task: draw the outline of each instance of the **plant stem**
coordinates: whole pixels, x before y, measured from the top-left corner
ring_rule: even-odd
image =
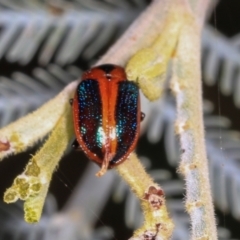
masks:
[[[143,211],[145,221],[143,226],[135,232],[133,238],[130,239],[134,240],[147,239],[147,236],[153,236],[157,237],[161,239],[168,239],[171,237],[173,229],[173,225],[172,221],[169,217],[166,207],[164,194],[162,189],[156,184],[146,172],[144,168],[137,157],[133,152],[126,161],[122,165],[117,166],[117,170],[121,176],[128,184],[132,189],[132,190],[140,200]],[[149,239],[154,239],[153,237]]]
[[[213,240],[217,239],[216,225],[215,221],[209,178],[208,163],[206,153],[204,138],[203,111],[202,104],[200,50],[201,52],[201,25],[191,15],[189,19],[185,24],[181,31],[175,57],[173,61],[173,73],[171,87],[176,96],[177,106],[176,132],[180,135],[180,143],[182,150],[181,163],[179,169],[184,176],[186,183],[186,207],[191,219],[192,239],[209,239]]]
[[[144,48],[152,44],[161,31],[163,27],[163,19],[167,16],[169,8],[171,1],[167,0],[157,0],[152,3],[132,24],[124,34],[108,51],[97,63],[96,65],[107,63],[111,63],[119,65],[125,65],[129,58],[139,50],[144,47]]]

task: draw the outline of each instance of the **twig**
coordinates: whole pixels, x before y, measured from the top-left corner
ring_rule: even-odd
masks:
[[[201,37],[201,26],[194,16],[189,15],[189,19],[183,27],[180,34],[177,48],[173,63],[173,73],[171,87],[176,96],[177,106],[176,132],[180,135],[180,142],[182,150],[181,163],[179,168],[180,172],[184,175],[186,183],[186,208],[191,217],[192,235],[192,239],[217,239],[216,226],[214,215],[212,199],[209,179],[208,164],[205,147],[204,136],[202,99],[201,82],[201,75],[200,56],[201,46],[200,41]]]
[[[134,235],[130,240],[152,239],[151,240],[158,238],[163,239],[170,239],[173,229],[173,223],[169,216],[167,211],[165,202],[164,193],[161,187],[156,184],[146,172],[136,155],[137,154],[132,153],[127,161],[117,167],[119,173],[128,184],[136,195],[140,200],[143,211],[144,217],[144,225],[134,233]]]
[[[164,21],[163,23],[164,18],[168,15],[169,7],[171,5],[171,1],[163,0],[156,0],[137,18],[124,34],[109,50],[96,64],[97,65],[105,63],[111,63],[119,65],[125,65],[129,58],[139,50],[148,46],[152,44],[159,34],[164,26]]]

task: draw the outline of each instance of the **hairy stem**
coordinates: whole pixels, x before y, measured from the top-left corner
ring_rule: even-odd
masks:
[[[4,197],[4,201],[8,203],[14,202],[20,199],[25,201],[24,205],[25,219],[27,222],[32,223],[38,222],[41,216],[42,210],[53,173],[57,165],[69,143],[72,138],[73,134],[73,126],[71,120],[71,113],[69,104],[65,105],[65,109],[64,113],[59,119],[54,128],[52,132],[43,146],[31,159],[27,165],[25,171],[20,175],[16,177],[12,186],[5,192]]]
[[[124,34],[109,50],[97,63],[97,65],[110,62],[114,64],[121,65],[125,65],[129,58],[139,50],[144,47],[151,45],[156,38],[163,27],[164,27],[163,20],[168,14],[169,8],[171,1],[165,0],[157,0],[152,3],[133,23]]]
[[[74,81],[64,88],[57,96],[46,103],[38,109],[31,113],[8,125],[0,130],[0,161],[9,155],[15,154],[21,152],[34,145],[38,141],[47,135],[53,128],[56,124],[60,116],[64,113],[66,104],[72,96],[73,92],[76,88],[78,81]]]
[[[146,172],[136,155],[137,154],[132,153],[128,159],[122,164],[117,167],[117,170],[119,173],[132,189],[132,190],[140,200],[143,211],[145,221],[143,226],[135,232],[132,238],[133,240],[142,239],[147,239],[147,237],[151,236],[153,237],[148,239],[154,239],[153,236],[158,237],[161,239],[169,239],[172,233],[173,229],[173,225],[172,221],[169,217],[166,207],[164,195],[163,191],[151,178]]]
[[[186,183],[186,207],[191,219],[192,239],[217,239],[216,226],[214,215],[212,199],[210,188],[209,176],[204,137],[203,113],[202,102],[201,79],[200,53],[201,49],[200,38],[201,40],[201,27],[194,18],[189,18],[182,30],[180,35],[175,57],[173,61],[173,73],[171,87],[176,96],[177,106],[176,132],[180,137],[180,142],[182,150],[181,163],[179,169],[184,176]]]

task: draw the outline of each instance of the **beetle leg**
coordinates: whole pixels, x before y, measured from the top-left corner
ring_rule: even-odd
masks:
[[[145,117],[145,113],[141,112],[141,121],[143,121]]]
[[[73,98],[72,98],[68,100],[70,101],[69,102],[72,107],[73,102]]]
[[[76,150],[81,150],[81,148],[77,140],[78,139],[75,139],[72,144],[72,148],[74,148]]]

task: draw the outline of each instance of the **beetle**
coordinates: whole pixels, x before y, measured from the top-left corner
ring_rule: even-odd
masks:
[[[144,116],[140,109],[140,100],[139,89],[136,83],[127,80],[126,74],[123,68],[119,66],[111,64],[98,65],[83,73],[82,80],[77,87],[74,97],[71,101],[72,107],[74,128],[76,139],[73,144],[73,148],[83,150],[87,157],[102,167],[96,175],[100,177],[109,169],[123,162],[135,148],[139,137],[140,127],[140,123]]]

